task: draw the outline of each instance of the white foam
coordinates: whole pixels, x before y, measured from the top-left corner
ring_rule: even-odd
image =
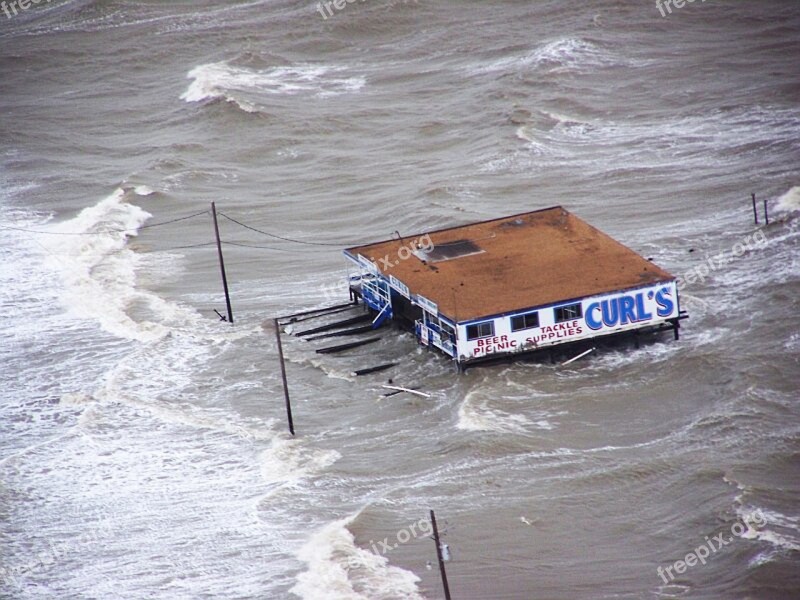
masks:
[[[188,73],[188,77],[194,80],[180,97],[187,102],[202,102],[222,99],[234,103],[247,112],[255,112],[259,109],[254,103],[235,96],[236,92],[242,92],[291,95],[304,93],[317,95],[322,97],[355,92],[361,89],[365,84],[365,78],[360,76],[346,77],[336,76],[345,69],[330,66],[318,65],[308,65],[275,67],[264,70],[256,70],[233,66],[223,61],[197,66]]]
[[[516,433],[525,433],[532,429],[542,429],[549,430],[554,429],[554,425],[545,418],[539,418],[536,422],[532,421],[522,414],[513,414],[490,406],[492,398],[486,395],[485,395],[480,388],[469,391],[466,395],[458,410],[458,420],[456,427],[461,430],[468,431],[486,431]],[[538,415],[542,417],[546,415]]]
[[[800,210],[800,186],[795,186],[778,198],[777,209],[784,211],[796,211]]]
[[[139,185],[134,188],[134,193],[140,196],[147,196],[152,195],[156,192],[148,186],[144,185]]]
[[[781,550],[800,551],[800,540],[797,535],[800,531],[800,517],[791,517],[774,510],[754,509],[741,506],[737,508],[737,514],[748,527],[741,537],[748,539],[764,541]],[[753,522],[764,523],[763,527],[752,527]],[[775,531],[775,528],[780,528],[781,532]]]
[[[50,226],[49,231],[56,235],[46,236],[42,243],[49,254],[46,262],[60,273],[65,289],[62,299],[63,304],[75,316],[96,320],[104,330],[122,338],[149,341],[161,338],[170,331],[170,324],[186,324],[200,317],[196,312],[174,303],[166,301],[155,294],[136,288],[136,271],[141,257],[126,247],[129,239],[138,234],[138,229],[151,215],[142,209],[124,201],[125,192],[120,188],[96,204],[81,211],[75,218]],[[143,309],[148,318],[137,320],[130,314],[135,306],[140,313]]]
[[[567,115],[553,111],[543,110],[542,113],[558,124],[575,125],[591,125],[590,121],[569,115]]]
[[[547,147],[536,139],[535,129],[529,125],[522,125],[517,128],[515,133],[516,137],[527,144],[529,150],[534,154],[545,154]]]
[[[303,447],[297,440],[275,439],[270,447],[260,455],[262,478],[269,483],[282,482],[294,482],[318,473],[333,464],[341,457],[340,453],[334,450],[317,450],[313,451]]]
[[[619,61],[593,43],[577,38],[562,38],[542,44],[524,55],[504,57],[472,68],[471,73],[484,73],[500,71],[519,70],[529,68],[542,68],[553,72],[577,70],[613,64]]]
[[[353,534],[347,528],[359,514],[357,513],[346,518],[330,523],[315,533],[299,551],[296,556],[308,565],[308,570],[297,575],[297,584],[289,591],[305,600],[424,600],[417,588],[418,577],[409,571],[389,565],[387,558],[356,546]]]

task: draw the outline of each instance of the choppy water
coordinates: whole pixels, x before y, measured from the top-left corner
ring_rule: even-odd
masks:
[[[800,590],[800,365],[798,211],[800,207],[800,8],[795,1],[695,2],[662,17],[653,2],[355,2],[324,20],[312,1],[181,2],[56,0],[0,17],[0,338],[0,596],[11,598],[229,598],[382,599],[442,597],[432,541],[421,530],[429,508],[436,509],[453,556],[447,569],[454,598],[791,598]],[[679,343],[666,338],[636,351],[622,346],[563,368],[535,362],[476,369],[457,377],[442,357],[420,351],[409,336],[384,335],[380,343],[336,357],[315,355],[312,344],[285,337],[298,437],[287,435],[275,342],[261,322],[279,314],[329,303],[346,266],[338,250],[354,243],[547,207],[559,203],[683,277],[724,252],[724,263],[684,288],[684,307],[692,313]],[[208,208],[212,200],[224,214],[262,231],[309,244],[271,237],[220,218],[236,323],[220,323],[212,311],[224,309]],[[739,522],[741,535],[667,584],[657,573]],[[773,223],[758,230],[752,223],[749,193],[770,199]],[[431,399],[381,395],[388,376],[431,393]],[[389,360],[401,363],[391,372],[355,380],[349,371]],[[385,552],[380,540],[403,543]]]

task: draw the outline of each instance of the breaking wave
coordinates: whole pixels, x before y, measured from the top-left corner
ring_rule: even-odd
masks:
[[[49,236],[43,243],[48,253],[48,261],[60,274],[64,284],[63,303],[72,314],[97,321],[103,329],[119,337],[143,341],[150,341],[166,336],[171,325],[186,324],[198,318],[197,313],[174,303],[166,301],[156,294],[137,288],[137,269],[142,257],[127,246],[128,242],[151,215],[139,207],[125,201],[125,190],[118,188],[109,196],[96,204],[81,211],[75,218],[49,226],[49,232],[57,235]]]
[[[312,535],[308,541],[297,553],[297,557],[308,565],[308,569],[297,576],[297,584],[289,591],[305,600],[424,600],[417,588],[418,577],[409,571],[389,565],[387,558],[359,547],[355,544],[355,538],[347,528],[360,514],[356,513],[345,518],[330,523]]]
[[[779,197],[777,206],[778,210],[789,211],[796,211],[800,210],[800,186],[795,186]]]
[[[563,38],[543,44],[523,55],[511,56],[480,64],[469,69],[474,74],[531,69],[540,69],[551,72],[562,72],[609,66],[620,63],[618,59],[591,42],[578,38]]]
[[[524,415],[520,414],[513,414],[490,406],[492,400],[480,387],[468,392],[458,410],[458,420],[456,426],[459,430],[470,431],[488,431],[514,433],[526,433],[533,429],[547,430],[554,429],[554,425],[546,419],[547,415],[538,415],[538,420],[534,422]],[[508,395],[504,399],[509,400]]]
[[[223,61],[197,66],[188,73],[188,77],[194,80],[180,97],[187,102],[207,102],[219,100],[233,103],[243,110],[250,113],[259,112],[259,95],[290,95],[305,94],[321,97],[357,92],[365,85],[365,78],[361,76],[344,76],[345,68],[319,65],[280,66],[263,69],[254,69],[235,66]]]

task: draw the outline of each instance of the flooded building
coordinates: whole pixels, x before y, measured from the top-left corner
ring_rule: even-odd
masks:
[[[453,359],[460,368],[484,360],[500,358],[576,342],[643,330],[674,329],[676,340],[682,317],[675,277],[561,207],[555,207],[416,235],[400,237],[346,249],[343,254],[352,262],[355,272],[350,276],[351,288],[374,313],[374,327],[392,318],[414,331],[421,344],[437,349]]]

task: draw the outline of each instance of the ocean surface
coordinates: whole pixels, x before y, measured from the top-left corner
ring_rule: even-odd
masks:
[[[700,1],[659,9],[655,1],[361,1],[325,7],[308,0],[53,0],[0,6],[0,599],[229,599],[376,600],[444,598],[427,514],[434,508],[451,556],[446,569],[453,599],[800,599],[800,3],[794,0]],[[346,301],[344,246],[561,205],[683,279],[682,306],[690,314],[676,343],[668,333],[635,349],[628,341],[563,367],[544,359],[476,368],[460,376],[442,356],[421,350],[410,335],[385,330],[379,343],[338,355],[317,355],[319,344],[283,334],[297,436],[288,434],[275,336],[264,323],[279,315]],[[216,202],[235,321],[227,324],[214,238],[210,202]],[[383,395],[387,378],[431,396]],[[388,372],[355,378],[349,372],[385,362],[400,363]],[[760,224],[754,224],[750,194],[757,194]]]

